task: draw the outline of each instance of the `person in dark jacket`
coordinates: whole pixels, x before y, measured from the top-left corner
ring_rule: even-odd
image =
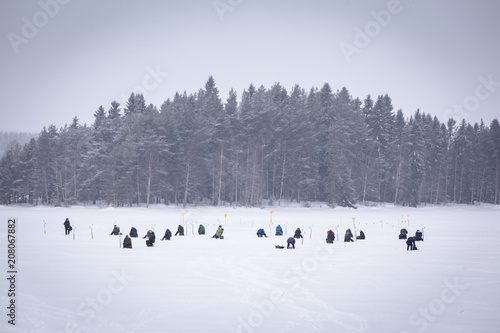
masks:
[[[295,250],[295,242],[296,242],[294,237],[289,237],[287,240],[287,250],[290,246],[291,245]]]
[[[123,248],[132,248],[132,243],[131,238],[127,235],[126,235],[123,242]]]
[[[109,234],[112,235],[119,235],[120,233],[120,229],[121,228],[117,227],[117,225],[114,225],[114,227],[111,233]]]
[[[423,241],[422,232],[419,230],[417,230],[415,236],[415,241]]]
[[[330,229],[327,233],[327,237],[326,242],[329,243],[333,243],[335,239],[335,233],[331,230]]]
[[[408,231],[404,228],[400,230],[399,239],[407,239],[407,237]]]
[[[165,233],[162,239],[161,238],[162,242],[164,240],[170,240],[170,239],[172,235],[171,231],[167,228]]]
[[[138,233],[136,228],[134,227],[132,227],[129,234],[131,236],[129,237],[138,238]]]
[[[63,223],[65,228],[65,235],[69,235],[71,230],[72,230],[72,228],[70,224],[69,218],[66,218],[65,222]]]
[[[361,229],[360,231],[360,235],[355,238],[358,239],[363,240],[365,239],[365,235],[363,231]]]
[[[350,229],[347,229],[345,235],[344,242],[351,242],[355,241],[353,239],[353,235]]]
[[[184,236],[184,229],[182,225],[180,225],[179,224],[178,229],[175,235],[175,236],[180,235],[180,236]]]
[[[281,226],[279,224],[276,228],[276,234],[277,236],[281,236],[283,235],[283,231]]]
[[[200,223],[198,230],[198,234],[200,235],[204,235],[205,233],[205,227],[201,224]]]
[[[147,234],[142,239],[147,238],[146,243],[147,246],[150,247],[154,246],[155,240],[156,239],[155,236],[154,232],[150,230],[148,230]]]
[[[409,237],[406,242],[407,246],[407,251],[410,250],[417,250],[417,248],[415,244],[415,238],[413,237]]]
[[[297,228],[295,231],[294,238],[300,239],[298,238],[303,238],[303,236],[302,236],[300,228]]]
[[[258,229],[257,234],[258,237],[266,237],[267,239],[267,236],[264,230],[265,229],[260,228],[262,229]]]

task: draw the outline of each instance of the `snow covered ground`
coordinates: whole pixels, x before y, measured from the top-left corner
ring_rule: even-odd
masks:
[[[0,332],[302,332],[498,332],[500,328],[500,206],[464,206],[408,208],[402,207],[362,207],[356,210],[315,206],[308,208],[293,206],[263,209],[198,207],[102,208],[0,207],[0,216],[4,224],[0,229],[0,255],[4,272],[0,288],[1,319]],[[7,219],[17,217],[16,234],[16,326],[8,323],[9,288],[7,260]],[[109,235],[115,222],[125,235],[135,225],[141,237],[153,227],[157,237],[156,245],[149,249],[142,238],[133,239],[133,249],[119,248],[120,237]],[[298,226],[305,232],[305,240],[297,242],[295,250],[275,249],[276,244],[286,245],[286,236],[274,237],[274,229],[279,223],[290,237]],[[406,227],[411,235],[424,227],[425,242],[417,242],[418,251],[406,251],[406,243],[398,238],[399,229]],[[353,227],[353,216],[357,227],[365,232],[367,240],[350,243],[342,242],[345,230]],[[160,241],[167,227],[174,232],[183,221],[182,211],[189,235],[166,241]],[[331,228],[342,240],[333,244],[325,244],[326,232]],[[67,216],[75,228],[75,235],[64,236],[63,223]],[[223,241],[211,238],[219,223],[225,228]],[[201,237],[195,233],[200,222],[206,226],[207,234]],[[256,230],[264,227],[270,238],[256,238]],[[273,225],[270,234],[271,209]]]

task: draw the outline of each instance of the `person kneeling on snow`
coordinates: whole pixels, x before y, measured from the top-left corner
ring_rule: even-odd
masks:
[[[326,242],[329,243],[333,243],[335,239],[335,233],[331,230],[330,229],[327,233],[327,237]]]
[[[404,228],[400,230],[399,239],[407,239],[407,237],[408,231]]]
[[[143,239],[147,238],[146,243],[146,244],[148,247],[152,247],[154,245],[155,241],[155,235],[153,231],[149,230],[148,230],[147,234],[143,237]]]
[[[279,224],[276,228],[276,235],[279,236],[283,235],[283,231],[281,226]]]
[[[223,234],[223,230],[224,230],[220,224],[216,232],[212,238],[221,239],[223,239],[224,238],[222,234]]]
[[[365,239],[365,235],[363,231],[361,229],[360,231],[360,235],[355,238],[358,239],[363,240]]]
[[[184,229],[182,225],[180,225],[179,224],[178,229],[175,235],[175,236],[180,235],[180,236],[184,236]]]
[[[138,238],[138,236],[137,229],[134,227],[132,227],[129,234],[131,236],[129,237]]]
[[[413,237],[409,237],[406,242],[407,246],[407,251],[410,250],[417,250],[417,248],[415,244],[415,238]]]
[[[201,224],[200,223],[198,230],[198,234],[200,235],[204,235],[205,233],[205,227]]]
[[[300,228],[297,228],[295,231],[294,238],[300,239],[298,238],[303,238],[303,236],[302,236]]]
[[[165,233],[162,239],[161,238],[162,242],[164,240],[170,240],[170,239],[172,235],[171,231],[167,228]]]
[[[267,236],[264,230],[265,229],[259,229],[257,232],[257,236],[260,237],[266,237],[267,239]]]
[[[415,240],[418,241],[423,241],[422,234],[423,233],[419,230],[417,230],[415,236]]]
[[[293,237],[289,237],[287,240],[287,250],[290,246],[291,245],[295,250],[295,238]]]
[[[353,235],[350,229],[347,229],[345,235],[344,242],[351,242],[355,241],[353,239]]]
[[[117,227],[117,225],[114,225],[114,227],[110,235],[119,235],[120,233],[120,229],[121,228]]]
[[[131,239],[128,235],[126,235],[123,242],[123,248],[132,248],[132,244]]]

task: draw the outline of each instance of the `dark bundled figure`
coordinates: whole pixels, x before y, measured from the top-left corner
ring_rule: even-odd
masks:
[[[297,228],[295,231],[294,238],[300,239],[298,238],[303,238],[303,236],[302,236],[300,228]]]
[[[355,241],[353,239],[353,235],[350,229],[347,229],[345,235],[344,242],[351,242]]]
[[[72,230],[72,228],[70,224],[69,218],[66,218],[65,222],[63,223],[65,228],[65,235],[69,235],[71,230]]]
[[[143,239],[147,238],[146,243],[146,244],[148,247],[152,247],[154,245],[155,241],[155,235],[153,231],[149,230],[148,230],[147,234],[143,237]]]
[[[176,231],[175,236],[180,235],[180,236],[184,236],[184,229],[182,225],[179,225],[178,228],[177,233]]]
[[[333,243],[335,239],[335,233],[331,230],[330,229],[327,233],[327,235],[326,242],[329,243]]]
[[[116,225],[114,225],[114,227],[111,233],[109,234],[112,235],[119,235],[120,233],[120,228]]]
[[[399,239],[407,239],[407,237],[408,231],[404,228],[400,230]]]
[[[132,243],[131,238],[127,235],[126,235],[123,242],[123,248],[130,248],[131,250],[132,246]]]
[[[161,238],[162,242],[164,240],[170,240],[170,239],[172,235],[171,231],[167,228],[165,233],[162,239]]]
[[[415,238],[413,237],[409,237],[406,242],[407,246],[407,251],[409,250],[414,251],[412,250],[417,250],[417,248],[415,244]]]
[[[421,231],[419,230],[417,230],[415,236],[415,241],[423,241],[424,239],[423,240],[423,235]]]
[[[132,227],[129,234],[131,236],[129,237],[138,238],[138,233],[136,228],[134,227]]]
[[[356,237],[356,239],[363,240],[365,239],[365,235],[363,231],[361,229],[360,231],[360,235]]]

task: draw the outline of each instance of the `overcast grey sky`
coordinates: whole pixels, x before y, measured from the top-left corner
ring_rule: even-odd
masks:
[[[345,86],[353,96],[364,99],[368,93],[374,97],[388,93],[396,110],[401,108],[408,118],[418,107],[423,112],[436,115],[442,122],[451,117],[473,123],[483,119],[488,125],[500,112],[500,1],[414,0],[383,0],[379,1],[347,0],[330,1],[310,0],[187,0],[153,1],[42,0],[34,1],[1,0],[0,5],[1,63],[1,84],[0,130],[39,132],[43,126],[54,124],[59,127],[78,117],[81,123],[93,124],[93,112],[102,104],[107,111],[112,100],[124,101],[133,90],[145,93],[146,102],[159,106],[177,91],[191,93],[203,87],[209,75],[213,75],[224,102],[231,87],[237,91],[238,97],[251,84],[268,87],[279,81],[287,90],[297,84],[308,90],[328,82],[336,90]]]

